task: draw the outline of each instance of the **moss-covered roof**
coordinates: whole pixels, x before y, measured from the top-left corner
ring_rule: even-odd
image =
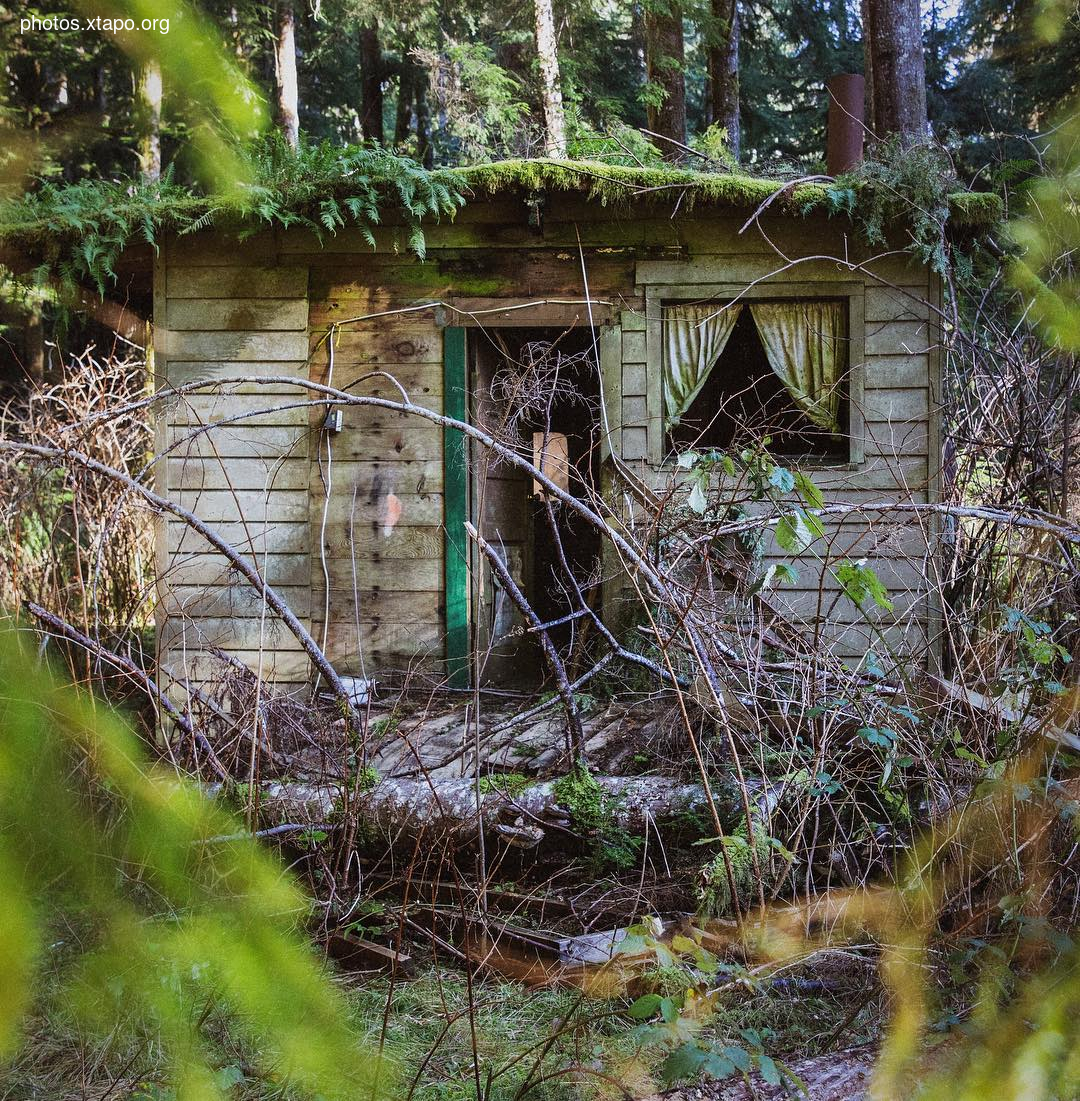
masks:
[[[304,227],[324,237],[352,224],[373,244],[381,209],[397,208],[410,224],[410,248],[424,254],[424,225],[484,196],[538,191],[576,193],[604,205],[662,204],[685,212],[697,205],[751,211],[768,201],[770,213],[796,217],[816,211],[860,216],[873,208],[874,185],[854,176],[833,181],[825,176],[787,181],[721,170],[706,172],[660,164],[638,167],[587,161],[517,159],[426,172],[416,163],[383,150],[360,147],[342,150],[325,144],[292,154],[275,153],[254,163],[253,179],[230,195],[200,196],[166,178],[156,184],[91,179],[61,186],[47,181],[31,194],[0,201],[0,263],[35,266],[39,277],[104,288],[116,280],[115,266],[134,244],[155,245],[164,232],[192,233],[215,226],[244,234],[263,226]],[[994,224],[1002,215],[1001,199],[989,193],[959,192],[948,197],[949,225],[974,229]],[[933,242],[917,242],[932,262]],[[931,237],[941,236],[936,222]]]
[[[514,159],[444,170],[439,173],[468,199],[472,194],[494,195],[515,190],[561,192],[576,192],[603,204],[646,202],[673,203],[680,199],[683,210],[701,204],[752,210],[782,190],[770,207],[776,212],[800,216],[815,210],[835,210],[838,187],[829,181],[812,178],[804,182],[758,177],[739,172],[700,171],[672,166],[635,167],[597,162],[542,159]],[[950,221],[957,226],[972,227],[991,225],[1003,216],[1002,200],[995,194],[964,191],[949,195]]]

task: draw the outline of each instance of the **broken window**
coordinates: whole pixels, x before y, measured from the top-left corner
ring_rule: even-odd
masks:
[[[848,452],[847,339],[847,302],[839,299],[789,300],[670,305],[663,308],[663,374],[665,429],[674,448],[727,448],[769,435],[771,450],[778,453],[846,457]]]

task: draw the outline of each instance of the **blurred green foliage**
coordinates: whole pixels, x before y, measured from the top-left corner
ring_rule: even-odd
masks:
[[[309,904],[276,860],[245,834],[241,823],[203,795],[197,787],[149,764],[136,738],[106,706],[70,688],[61,686],[9,631],[0,636],[0,998],[0,1056],[10,1057],[20,1045],[20,1028],[32,1000],[47,915],[68,911],[95,929],[94,942],[71,970],[65,1002],[81,1030],[91,1035],[146,1031],[158,1037],[161,1070],[179,1101],[210,1101],[224,1096],[223,1084],[208,1063],[197,1008],[205,1003],[228,1007],[269,1068],[304,1094],[326,1098],[369,1096],[391,1088],[393,1077],[351,1032],[345,1005],[302,935]]]

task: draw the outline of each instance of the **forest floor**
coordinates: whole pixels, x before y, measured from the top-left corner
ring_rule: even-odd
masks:
[[[386,1058],[388,1095],[398,1101],[524,1101],[600,1101],[628,1096],[675,1101],[715,1101],[786,1096],[770,1090],[752,1074],[753,1092],[737,1079],[665,1089],[662,1067],[667,1051],[642,1041],[638,1023],[627,1015],[630,997],[592,998],[573,988],[554,985],[527,985],[476,972],[471,981],[462,969],[436,961],[421,963],[410,978],[334,968],[366,1058],[381,1050]],[[159,1047],[142,1027],[127,1032],[121,1020],[104,1039],[91,1039],[74,1021],[68,999],[54,996],[69,988],[67,966],[85,932],[69,925],[51,945],[38,1005],[19,1058],[0,1073],[0,1100],[22,1101],[173,1101]],[[859,1098],[881,1016],[877,997],[867,1001],[852,1018],[850,997],[822,991],[807,994],[767,987],[737,990],[696,1036],[705,1045],[750,1045],[749,1036],[804,1079],[814,1100]],[[191,1005],[218,1079],[231,1101],[285,1101],[295,1096],[225,1008],[201,997]],[[675,992],[686,976],[660,968],[645,979],[657,991]],[[821,1055],[824,1041],[838,1050]]]

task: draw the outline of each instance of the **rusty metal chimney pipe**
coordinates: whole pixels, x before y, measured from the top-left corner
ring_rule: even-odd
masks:
[[[828,174],[834,176],[850,170],[863,160],[865,89],[864,76],[857,74],[836,74],[827,81],[828,103],[826,160]]]

